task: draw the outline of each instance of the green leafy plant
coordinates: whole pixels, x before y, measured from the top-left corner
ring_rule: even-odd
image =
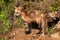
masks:
[[[5,39],[7,38],[4,37],[0,38],[0,40],[7,40]]]
[[[2,26],[0,26],[0,34],[1,32],[4,33],[9,31],[11,26],[11,22],[9,20],[8,18],[7,20],[8,16],[8,12],[7,7],[8,7],[6,3],[7,3],[7,1],[11,3],[13,3],[13,1],[11,0],[0,0],[0,4],[2,11],[1,9],[0,16],[0,21],[2,21]]]
[[[56,2],[50,5],[49,9],[52,11],[57,11],[59,8],[59,2],[57,0]]]
[[[56,24],[52,23],[52,26],[50,28],[46,29],[46,33],[49,34],[50,34],[54,31],[53,28],[54,28]]]

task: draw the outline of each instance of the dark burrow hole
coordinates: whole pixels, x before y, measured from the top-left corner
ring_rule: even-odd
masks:
[[[48,22],[48,27],[49,25],[48,29],[49,28],[56,25],[58,23],[59,19],[60,18],[55,18],[57,19],[52,21],[54,22]]]

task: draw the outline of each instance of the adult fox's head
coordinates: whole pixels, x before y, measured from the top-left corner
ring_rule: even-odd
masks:
[[[16,7],[14,15],[15,16],[17,17],[23,14],[22,11],[23,11],[23,7]]]

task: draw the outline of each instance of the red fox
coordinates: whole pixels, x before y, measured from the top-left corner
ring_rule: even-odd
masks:
[[[32,25],[29,24],[32,22],[37,22],[35,23],[39,24],[39,27],[41,24],[42,30],[42,34],[44,35],[46,32],[47,27],[48,29],[48,23],[49,21],[53,21],[53,20],[52,16],[51,18],[49,13],[48,15],[44,12],[38,12],[38,11],[30,13],[30,15],[27,15],[27,14],[23,9],[22,7],[18,7],[15,9],[15,13],[14,16],[19,16],[20,14],[22,18],[28,25],[31,25],[27,28],[29,28],[30,29],[26,32],[29,33],[31,32],[31,27],[30,26]],[[40,31],[41,33],[41,30]]]

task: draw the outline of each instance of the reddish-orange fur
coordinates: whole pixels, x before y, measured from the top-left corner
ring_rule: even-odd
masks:
[[[21,14],[23,20],[27,23],[36,22],[38,25],[39,23],[39,27],[41,24],[42,27],[42,29],[43,35],[46,31],[47,25],[47,21],[46,14],[44,12],[38,13],[37,10],[34,14],[33,12],[29,14],[31,15],[29,17],[26,13],[26,12],[23,11],[21,7],[19,7],[15,9],[15,14],[14,15],[18,14],[17,13]],[[39,15],[36,15],[37,14]]]

